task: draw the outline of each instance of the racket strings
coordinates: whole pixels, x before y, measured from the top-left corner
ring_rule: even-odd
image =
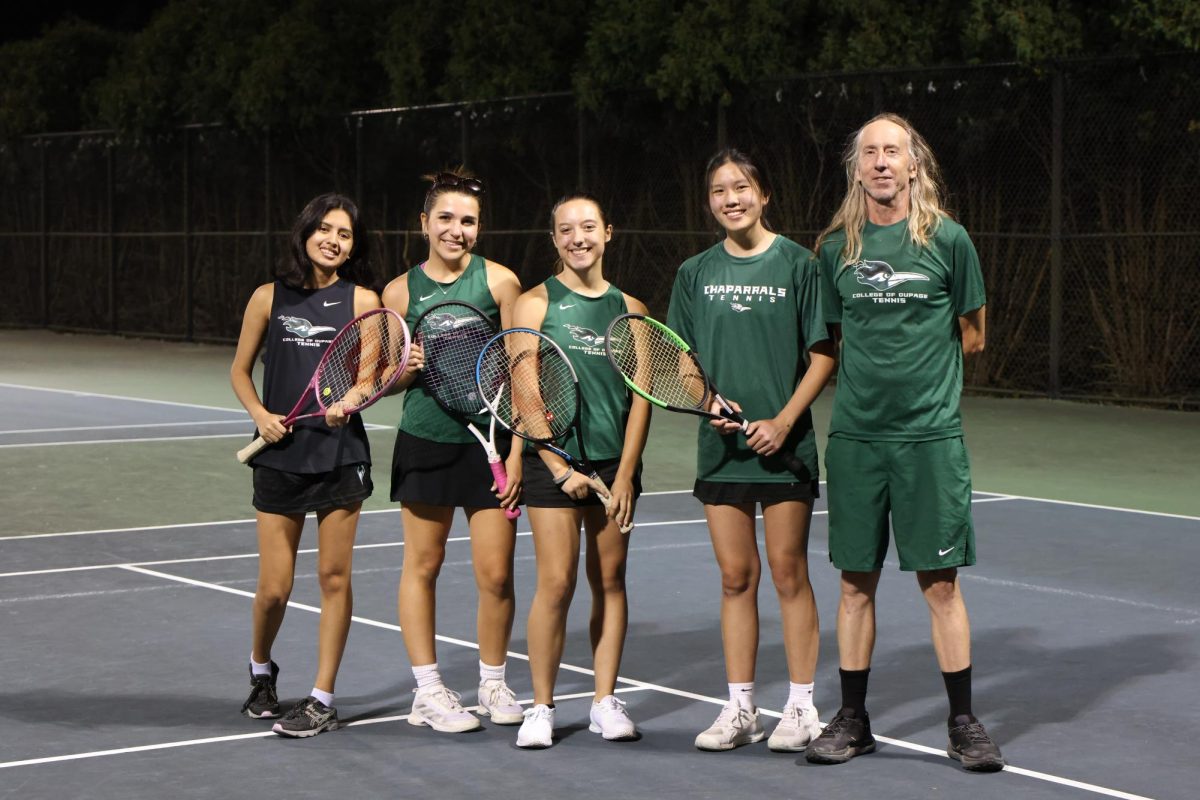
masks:
[[[480,386],[493,393],[492,407],[497,417],[512,431],[523,437],[539,441],[548,441],[560,437],[572,427],[578,406],[577,387],[572,369],[557,349],[543,337],[518,332],[493,340],[482,358],[479,380]]]
[[[683,408],[708,408],[710,393],[706,377],[693,356],[656,326],[637,318],[624,318],[613,325],[609,335],[609,346],[613,359],[622,375],[645,393],[668,405]]]
[[[403,365],[407,337],[402,325],[392,319],[389,314],[366,315],[344,330],[331,343],[322,364],[318,382],[318,400],[323,409],[339,402],[347,403],[348,410],[359,407],[386,389]]]
[[[479,315],[457,316],[449,312],[424,319],[417,332],[418,341],[423,348],[425,363],[422,378],[428,390],[447,406],[460,413],[471,415],[480,413],[485,407],[475,382],[475,370],[479,354],[493,333],[490,323]]]

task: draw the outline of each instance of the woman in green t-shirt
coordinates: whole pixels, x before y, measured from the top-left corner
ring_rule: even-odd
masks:
[[[817,453],[809,408],[834,370],[834,352],[821,313],[818,275],[810,251],[770,230],[763,217],[772,197],[770,185],[761,169],[745,154],[733,149],[719,151],[708,164],[704,183],[710,211],[725,233],[724,240],[686,261],[678,270],[667,321],[695,350],[721,392],[750,423],[745,437],[733,422],[700,422],[695,495],[702,502],[722,579],[721,626],[730,699],[712,726],[695,738],[697,749],[726,750],[765,738],[753,696],[758,639],[757,592],[761,569],[754,519],[757,505],[762,504],[767,558],[780,603],[791,690],[781,720],[767,744],[775,751],[800,751],[820,731],[811,693],[819,643],[817,611],[807,572],[807,548],[812,506],[819,490]],[[790,453],[801,466],[799,473],[789,470],[780,452]]]

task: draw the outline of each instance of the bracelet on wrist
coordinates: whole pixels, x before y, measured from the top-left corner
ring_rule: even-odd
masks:
[[[554,477],[553,481],[556,486],[560,486],[565,483],[574,472],[574,468],[569,466],[568,469],[559,476]]]

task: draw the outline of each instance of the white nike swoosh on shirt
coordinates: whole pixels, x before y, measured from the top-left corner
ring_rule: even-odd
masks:
[[[948,554],[954,550],[956,546],[951,546],[953,547],[943,550],[939,549],[938,553],[939,557],[943,557]]]
[[[341,303],[343,301],[333,301],[335,302],[324,301],[323,303],[324,307],[328,307],[336,305]]]
[[[565,305],[560,303],[559,308],[560,310],[564,310],[575,307],[576,304],[573,303],[569,305]]]
[[[436,296],[436,293],[431,293],[431,294],[419,297],[419,301],[422,302]]]

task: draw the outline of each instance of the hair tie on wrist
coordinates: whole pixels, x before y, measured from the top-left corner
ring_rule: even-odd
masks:
[[[568,469],[560,476],[554,477],[553,481],[556,486],[561,486],[574,472],[574,468],[568,465]]]

